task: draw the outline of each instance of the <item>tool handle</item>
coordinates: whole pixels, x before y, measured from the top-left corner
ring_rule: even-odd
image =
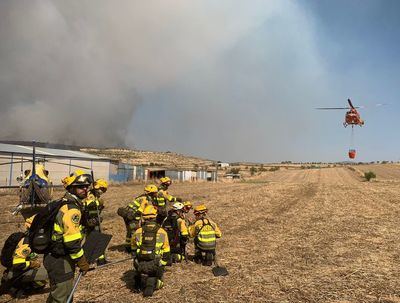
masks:
[[[73,296],[76,290],[81,278],[83,274],[84,273],[80,272],[77,279],[74,284],[73,288],[68,298],[66,303],[71,303],[73,298]]]

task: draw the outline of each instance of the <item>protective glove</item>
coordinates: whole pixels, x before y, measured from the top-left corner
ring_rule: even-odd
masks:
[[[98,219],[96,218],[91,218],[87,220],[87,223],[89,227],[94,227],[98,225]]]
[[[126,213],[126,219],[130,221],[134,220],[136,216],[135,217],[135,212],[133,211],[129,211],[129,209]]]
[[[35,269],[40,267],[41,265],[39,260],[37,259],[33,259],[35,260],[30,260],[30,263],[29,268]]]
[[[182,204],[183,200],[184,199],[177,197],[175,198],[176,202],[181,202]]]
[[[81,258],[79,258],[76,264],[80,269],[80,270],[84,276],[90,269],[90,266],[84,254]]]

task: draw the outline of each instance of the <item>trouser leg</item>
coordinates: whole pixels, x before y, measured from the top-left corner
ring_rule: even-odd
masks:
[[[202,263],[203,259],[202,252],[198,247],[195,247],[195,251],[194,258],[195,263],[199,264]]]
[[[213,264],[215,252],[211,251],[207,251],[205,254],[205,260],[204,265],[209,266],[211,266]]]
[[[138,221],[126,221],[125,223],[127,232],[126,231],[125,248],[130,254],[131,250],[131,240],[134,233],[138,227]]]
[[[46,302],[49,303],[62,303],[66,302],[68,297],[72,290],[73,286],[73,282],[75,269],[75,265],[69,256],[54,256],[49,254],[44,257],[44,265],[48,272],[50,283],[50,291],[49,296]]]
[[[47,299],[46,303],[65,303],[67,300],[73,288],[73,279],[72,279],[57,284],[52,286],[51,285],[51,290]]]

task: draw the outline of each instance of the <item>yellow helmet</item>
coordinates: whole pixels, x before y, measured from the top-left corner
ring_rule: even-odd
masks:
[[[206,213],[208,211],[207,207],[203,204],[199,205],[194,208],[194,214],[199,214]]]
[[[157,216],[157,212],[156,208],[152,205],[147,205],[149,206],[146,206],[142,214],[144,219],[148,219],[155,218]]]
[[[191,201],[184,201],[183,203],[185,207],[190,208],[192,208],[193,205],[192,205]]]
[[[102,189],[104,193],[106,190],[107,192],[108,186],[108,182],[106,180],[102,179],[97,179],[94,183],[94,188],[97,189]]]
[[[164,177],[160,178],[161,185],[162,184],[170,185],[172,182],[172,181],[169,177]]]
[[[149,194],[153,193],[157,193],[158,191],[158,190],[157,186],[156,186],[152,184],[148,185],[144,188],[145,193]]]
[[[70,174],[70,176],[63,178],[62,181],[63,184],[66,189],[70,186],[88,185],[89,186],[92,182],[92,178],[90,174],[88,174],[82,170],[79,169]]]

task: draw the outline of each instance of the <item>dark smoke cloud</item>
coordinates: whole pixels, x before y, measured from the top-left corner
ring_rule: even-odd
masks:
[[[0,6],[0,92],[1,120],[0,137],[12,139],[36,140],[77,144],[110,145],[124,144],[126,126],[130,121],[133,111],[140,100],[135,91],[135,85],[132,79],[133,68],[124,62],[127,58],[115,59],[116,54],[110,41],[114,29],[110,29],[108,33],[100,33],[97,25],[103,18],[98,10],[91,10],[88,5],[79,5],[75,2],[29,1],[1,1]],[[91,18],[86,17],[92,12]]]
[[[110,1],[101,0],[91,1],[10,0],[0,2],[0,138],[6,138],[108,146],[126,144],[157,150],[170,150],[221,159],[255,160],[278,159],[284,149],[289,151],[298,134],[310,130],[309,111],[320,99],[326,83],[323,65],[314,44],[313,27],[306,15],[294,2],[289,0],[267,1],[204,0],[200,1],[172,0],[136,1],[132,0]]]
[[[33,139],[55,142],[101,145],[124,145],[129,124],[136,107],[147,94],[159,91],[164,87],[180,81],[188,69],[202,61],[206,62],[234,42],[238,36],[262,20],[263,14],[239,1],[222,1],[217,4],[213,1],[103,1],[58,1],[42,0],[0,1],[0,124],[0,137],[4,139]],[[254,5],[259,5],[263,1],[255,1]]]

